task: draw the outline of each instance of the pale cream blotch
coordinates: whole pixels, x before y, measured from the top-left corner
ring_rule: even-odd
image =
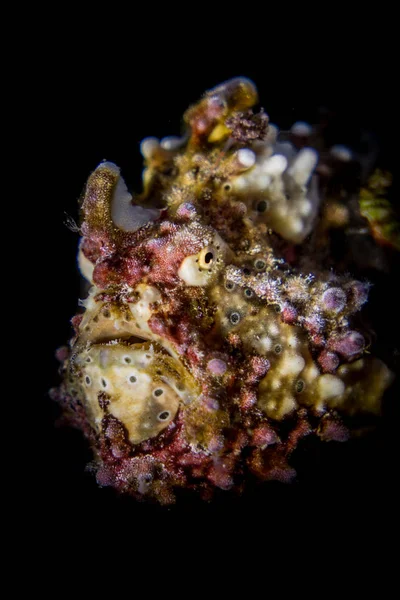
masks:
[[[299,327],[293,327],[282,322],[280,316],[280,307],[274,304],[268,305],[261,301],[250,287],[235,283],[233,279],[225,279],[222,285],[214,288],[213,293],[217,306],[216,320],[224,337],[234,332],[239,336],[247,352],[255,352],[267,358],[270,364],[268,372],[260,383],[258,391],[258,404],[270,418],[280,419],[289,414],[298,406],[296,392],[296,385],[307,362],[311,361],[307,337]]]
[[[263,222],[287,240],[296,243],[302,242],[311,230],[317,214],[320,201],[315,178],[313,174],[318,160],[318,154],[311,148],[303,148],[298,152],[288,143],[277,145],[267,139],[264,144],[258,144],[255,164],[244,173],[237,176],[232,183],[233,189],[239,199],[243,201],[248,207],[250,218],[256,223]]]
[[[302,328],[282,323],[279,304],[267,304],[260,299],[251,288],[240,282],[238,272],[231,268],[226,270],[229,278],[225,278],[221,285],[213,287],[212,294],[217,306],[216,319],[222,335],[227,336],[231,333],[237,334],[248,352],[255,352],[267,358],[270,364],[268,372],[258,385],[258,404],[270,419],[280,420],[288,416],[301,406],[311,407],[316,414],[320,414],[335,407],[348,414],[353,414],[360,410],[368,412],[378,412],[381,395],[391,381],[390,371],[379,361],[369,359],[352,363],[339,368],[335,374],[323,373],[311,354],[308,335]],[[333,293],[335,300],[333,310],[340,304],[341,309],[345,300],[334,288]],[[368,393],[364,393],[366,379],[372,383]]]
[[[273,343],[265,353],[271,365],[267,374],[259,384],[258,404],[270,418],[279,420],[292,413],[299,406],[299,392],[303,391],[304,383],[302,379],[302,373],[310,356],[308,349],[301,331],[285,324],[274,322],[275,327],[270,327],[274,332]]]
[[[129,441],[134,444],[155,436],[168,426],[176,415],[180,405],[184,405],[192,402],[194,389],[180,364],[150,343],[131,346],[127,344],[111,342],[107,344],[97,344],[78,355],[74,361],[76,373],[86,397],[93,425],[97,431],[101,431],[101,423],[105,414],[110,414],[119,420],[127,430]]]

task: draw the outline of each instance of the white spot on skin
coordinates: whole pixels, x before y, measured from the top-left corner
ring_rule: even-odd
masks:
[[[120,319],[115,319],[113,323],[114,327],[114,329],[118,331],[119,329],[120,331],[121,327],[122,324]]]
[[[241,148],[237,153],[237,159],[242,168],[248,169],[252,167],[255,163],[256,161],[256,156],[254,152],[250,149],[246,148]]]
[[[142,284],[136,287],[136,291],[140,294],[140,300],[136,303],[130,304],[130,308],[131,312],[134,317],[142,326],[145,325],[147,330],[147,322],[150,318],[153,312],[151,308],[150,309],[150,304],[161,301],[161,296],[159,291],[154,287]]]
[[[291,231],[294,235],[299,234],[302,232],[304,227],[301,219],[296,217],[291,217],[288,224]]]
[[[238,177],[235,179],[234,186],[238,191],[244,191],[248,186],[248,180],[245,178],[247,177]]]
[[[261,173],[257,179],[257,186],[259,190],[263,190],[267,189],[271,182],[271,178],[269,175]]]
[[[272,322],[268,325],[267,329],[271,336],[277,336],[279,333],[279,328],[277,324],[273,322]]]
[[[288,206],[284,204],[280,204],[275,207],[275,212],[277,217],[281,218],[281,219],[286,217],[288,215],[289,209],[288,211]]]
[[[300,215],[306,217],[310,215],[312,211],[312,203],[306,198],[304,199],[299,201],[298,204],[298,208]]]
[[[290,354],[286,353],[284,356],[282,361],[280,365],[280,371],[283,376],[294,375],[298,375],[303,369],[305,365],[305,360],[301,355],[297,354]]]
[[[325,374],[319,377],[318,384],[318,389],[320,393],[322,401],[339,396],[343,394],[345,390],[345,385],[343,381],[337,377],[330,374]]]
[[[298,339],[294,336],[292,335],[288,337],[287,342],[289,346],[289,347],[293,348],[297,347],[298,343]]]
[[[282,416],[286,415],[293,411],[297,406],[297,404],[294,398],[293,397],[288,395],[289,396],[285,396],[281,405],[279,408],[279,414]]]
[[[289,414],[298,406],[294,398],[290,395],[285,395],[278,403],[276,400],[272,399],[268,401],[266,406],[267,412],[271,418],[280,419]]]
[[[272,346],[272,339],[267,336],[265,336],[260,339],[260,345],[262,346],[263,350],[267,351],[267,352],[271,350]]]
[[[308,382],[310,382],[317,378],[320,374],[318,369],[314,363],[310,363],[306,368],[303,374],[303,378]]]
[[[277,390],[281,387],[281,381],[279,379],[275,379],[271,381],[271,388],[276,391]]]

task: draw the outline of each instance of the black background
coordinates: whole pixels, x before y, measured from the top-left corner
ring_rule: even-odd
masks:
[[[215,541],[240,532],[250,538],[281,540],[293,547],[305,539],[350,545],[390,530],[396,520],[395,482],[398,470],[395,459],[397,441],[395,400],[400,387],[394,388],[377,432],[369,437],[344,444],[304,445],[298,459],[299,481],[291,486],[271,484],[252,489],[241,499],[223,493],[210,505],[186,499],[168,509],[119,497],[110,489],[99,489],[84,467],[92,457],[79,432],[54,427],[58,410],[47,397],[47,390],[59,382],[54,351],[72,335],[69,320],[76,311],[80,288],[75,262],[77,236],[64,225],[65,213],[77,219],[77,201],[89,173],[105,158],[118,164],[129,187],[139,190],[142,161],[138,146],[143,137],[180,134],[182,112],[206,90],[231,77],[241,75],[251,78],[259,88],[260,102],[272,121],[284,129],[299,119],[315,122],[318,106],[328,106],[337,111],[338,143],[356,143],[360,126],[372,129],[379,136],[385,163],[396,175],[396,108],[393,43],[377,41],[373,22],[339,27],[329,39],[324,36],[327,16],[317,25],[287,31],[285,21],[268,21],[268,26],[244,38],[243,31],[254,21],[238,14],[235,25],[219,30],[208,15],[203,15],[205,31],[192,33],[190,19],[182,29],[172,34],[167,25],[156,31],[146,22],[141,26],[137,21],[130,31],[118,32],[117,19],[105,16],[100,31],[76,16],[74,29],[62,22],[38,40],[33,60],[27,51],[24,89],[30,100],[23,111],[26,124],[20,171],[32,170],[27,216],[33,240],[26,243],[28,254],[25,272],[37,317],[28,337],[34,340],[32,361],[34,387],[22,381],[31,437],[27,451],[32,479],[25,491],[27,512],[36,532],[52,529],[57,538],[96,546],[90,532],[120,532],[121,537],[146,531],[145,539],[191,534],[192,541],[208,535]],[[391,342],[399,328],[394,303],[385,303],[395,292],[386,279],[383,294],[375,297],[378,319],[387,319],[387,339]]]

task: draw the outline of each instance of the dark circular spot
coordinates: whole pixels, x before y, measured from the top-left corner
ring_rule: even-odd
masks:
[[[103,316],[106,318],[110,318],[111,314],[109,310],[105,309],[107,310],[103,310]]]
[[[224,186],[224,190],[226,191],[230,191],[231,187],[230,184],[225,184]]]
[[[170,412],[168,411],[163,411],[158,415],[158,419],[162,421],[164,421],[168,419],[170,415]]]
[[[89,376],[86,376],[85,379],[86,384],[89,385],[91,384],[91,380]]]
[[[244,291],[244,295],[248,298],[251,298],[253,296],[253,292],[250,288],[246,288]]]
[[[132,376],[129,377],[129,381],[132,383],[134,383],[138,380],[137,379],[136,377],[132,375]]]
[[[131,358],[129,357],[124,357],[124,361],[126,364],[130,364],[131,362]]]
[[[282,309],[281,309],[280,305],[276,304],[275,306],[274,304],[274,310],[276,313],[280,313]]]
[[[158,397],[162,395],[164,392],[164,390],[160,388],[159,388],[154,391],[154,396]]]
[[[225,286],[226,290],[228,291],[232,291],[234,289],[235,285],[232,281],[226,281]]]
[[[265,200],[261,200],[257,205],[256,207],[257,211],[261,213],[265,212],[268,208],[268,202]]]
[[[92,362],[92,359],[89,357],[87,357],[86,362],[88,363]]]
[[[241,317],[240,313],[236,312],[232,312],[231,314],[230,312],[229,318],[230,322],[234,325],[238,324],[241,318]]]
[[[275,344],[274,351],[276,354],[280,354],[282,351],[282,346],[279,344],[277,344],[276,346]]]
[[[210,264],[212,261],[214,257],[213,253],[211,252],[207,252],[204,258],[204,262],[207,264]]]
[[[107,387],[107,383],[105,379],[103,377],[101,380],[101,383],[104,388]]]
[[[296,381],[295,386],[295,391],[296,393],[300,393],[304,390],[305,386],[305,382],[302,380],[300,379]]]
[[[266,265],[265,261],[259,259],[255,261],[255,268],[260,271],[264,269]]]

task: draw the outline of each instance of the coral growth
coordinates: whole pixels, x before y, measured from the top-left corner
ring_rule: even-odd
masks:
[[[333,149],[326,160],[311,145],[312,130],[306,123],[296,123],[285,141],[263,111],[252,112],[258,96],[252,81],[238,77],[210,91],[185,113],[186,133],[180,138],[146,138],[140,147],[145,160],[143,195],[132,198],[115,164],[102,162],[89,178],[81,204],[82,217],[79,261],[81,272],[92,285],[82,313],[73,318],[75,333],[67,356],[61,355],[64,383],[52,394],[61,402],[71,423],[81,428],[93,446],[97,464],[97,481],[139,498],[150,497],[162,503],[173,503],[177,488],[195,489],[206,499],[217,489],[242,489],[248,479],[289,481],[296,475],[289,458],[302,438],[313,434],[324,440],[347,440],[347,418],[360,413],[379,414],[383,392],[392,379],[386,364],[368,354],[369,341],[356,317],[368,297],[369,283],[322,267],[323,253],[318,254],[331,229],[349,222],[348,207],[339,208],[326,193],[336,164],[352,161],[350,152],[342,148]]]

